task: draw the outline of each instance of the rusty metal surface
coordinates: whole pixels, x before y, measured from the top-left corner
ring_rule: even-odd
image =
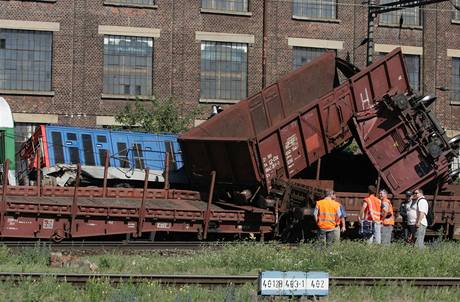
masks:
[[[381,176],[392,193],[397,194],[408,190],[422,187],[433,181],[437,181],[442,184],[447,182],[449,178],[451,160],[453,156],[453,151],[448,143],[443,130],[439,131],[435,120],[430,118],[425,107],[417,104],[417,97],[410,98],[399,94],[385,98],[371,109],[358,114],[354,120],[357,131],[357,139],[360,143],[363,150]],[[439,152],[433,153],[430,146],[439,147]],[[402,101],[406,104],[404,109],[399,108]]]
[[[318,98],[333,90],[335,71],[335,54],[327,53],[316,60],[290,73],[284,78],[255,95],[232,106],[226,110],[197,127],[182,135],[179,140],[186,163],[186,169],[192,178],[197,175],[209,175],[212,170],[216,171],[218,183],[225,183],[253,185],[262,181],[267,181],[273,173],[268,165],[276,165],[276,158],[265,159],[265,175],[260,161],[264,159],[257,154],[257,141],[275,132],[282,131],[284,140],[283,144],[288,150],[283,150],[276,137],[269,138],[263,145],[274,144],[279,148],[279,155],[288,153],[286,159],[279,160],[294,160],[294,163],[285,168],[292,175],[305,168],[307,164],[303,149],[299,148],[302,141],[300,125],[291,118],[307,104],[312,103]],[[291,125],[286,125],[286,119],[291,120]],[[297,132],[295,137],[292,136],[291,130]]]
[[[0,229],[1,237],[32,238],[40,238],[49,239],[58,234],[66,238],[70,238],[124,234],[139,235],[143,233],[161,231],[198,233],[203,232],[207,211],[207,203],[199,200],[179,200],[163,199],[145,200],[145,211],[143,225],[138,224],[141,210],[141,200],[112,198],[78,197],[75,216],[72,221],[72,197],[5,196],[5,223]],[[256,233],[270,233],[275,222],[275,212],[270,210],[257,208],[251,206],[219,202],[210,204],[209,219],[209,233],[238,234],[251,232]],[[435,223],[453,226],[460,224],[460,196],[449,196],[439,195],[433,208],[433,196],[426,196],[434,213]],[[345,206],[348,215],[347,221],[356,222],[365,194],[361,193],[337,192],[337,198]],[[406,197],[402,195],[390,196],[397,214],[400,203]],[[73,220],[76,229],[71,230],[69,227]]]
[[[154,209],[181,210],[201,211],[206,209],[206,203],[202,201],[194,200],[161,199],[160,199],[145,200],[146,207]],[[18,196],[7,196],[6,201],[10,210],[17,205],[31,204],[50,205],[63,205],[68,206],[72,205],[72,198],[68,197],[38,197],[26,196],[22,197]],[[132,199],[108,198],[98,198],[82,197],[78,199],[78,205],[85,206],[108,207],[140,207],[141,204],[141,200]],[[214,211],[221,210],[220,208],[212,204],[210,209]]]
[[[223,208],[215,204],[193,199],[178,199],[158,198],[158,195],[167,197],[171,195],[184,196],[193,196],[200,193],[191,191],[157,190],[146,189],[144,194],[140,194],[141,198],[132,198],[134,191],[130,190],[124,194],[125,198],[95,197],[87,192],[103,194],[97,190],[61,190],[48,187],[48,191],[61,196],[38,196],[28,189],[21,190],[17,188],[13,189],[5,185],[4,192],[14,192],[15,195],[2,194],[3,223],[0,227],[0,237],[37,238],[59,240],[71,238],[125,234],[130,234],[135,237],[150,232],[185,232],[198,234],[202,233],[206,222],[208,227],[207,233],[237,234],[248,233],[270,233],[275,220],[274,214],[270,211],[259,209],[249,206],[245,208]],[[147,193],[156,199],[146,199]]]
[[[391,92],[405,92],[410,90],[401,52],[398,48],[383,59],[356,74],[337,87],[334,87],[335,60],[333,54],[329,53],[291,73],[281,80],[246,100],[242,101],[181,136],[179,140],[185,160],[185,167],[192,181],[199,175],[208,175],[214,169],[217,173],[217,183],[222,184],[241,185],[249,187],[261,184],[269,191],[272,179],[276,177],[292,178],[338,146],[350,140],[353,135],[348,125],[355,113],[371,107],[383,96]]]
[[[146,199],[166,199],[168,198],[173,199],[200,200],[200,193],[196,191],[171,189],[148,189],[146,193]],[[131,198],[138,199],[142,198],[143,193],[143,189],[135,188],[107,188],[105,195],[110,198]],[[75,188],[71,187],[42,187],[42,192],[41,196],[46,197],[73,197]],[[37,196],[38,192],[37,187],[33,186],[8,186],[6,193],[9,196]],[[103,188],[93,187],[80,187],[78,190],[78,197],[104,197],[104,192]]]

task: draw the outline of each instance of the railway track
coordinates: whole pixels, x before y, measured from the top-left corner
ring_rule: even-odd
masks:
[[[205,248],[220,248],[225,245],[231,243],[213,242],[208,242],[172,241],[157,242],[147,241],[102,241],[98,242],[94,241],[73,241],[56,243],[52,242],[34,241],[1,241],[0,245],[4,245],[13,249],[36,248],[48,248],[53,251],[76,251],[80,250],[87,251],[100,251],[102,252],[112,250],[128,251],[151,250],[197,250]]]
[[[8,272],[0,272],[0,282],[10,281],[11,282],[18,282],[26,280],[38,281],[44,278],[53,278],[59,282],[67,282],[72,284],[81,286],[92,280],[106,280],[114,284],[129,282],[133,284],[147,282],[156,282],[161,284],[174,285],[196,285],[208,287],[221,286],[239,286],[244,284],[257,282],[258,276],[254,275],[240,276],[210,275],[165,275],[127,274],[88,274],[66,273],[30,273]],[[405,285],[409,284],[413,286],[422,287],[456,287],[460,286],[460,277],[333,277],[330,277],[330,285],[339,287],[356,286],[372,286]]]

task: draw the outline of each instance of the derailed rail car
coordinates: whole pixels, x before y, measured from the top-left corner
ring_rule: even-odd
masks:
[[[156,190],[148,189],[148,171],[145,171],[144,189],[79,188],[77,180],[74,188],[45,187],[38,184],[34,187],[13,187],[3,183],[0,211],[0,237],[44,238],[61,239],[127,234],[140,237],[149,233],[164,232],[197,234],[205,238],[208,233],[239,235],[252,233],[260,235],[278,233],[284,238],[295,239],[290,233],[298,214],[302,220],[311,206],[301,204],[306,200],[315,200],[301,194],[322,194],[321,189],[306,186],[307,182],[294,179],[300,172],[334,149],[356,138],[388,187],[394,194],[435,181],[441,186],[451,178],[450,163],[456,151],[450,144],[428,109],[434,98],[422,98],[413,94],[409,86],[401,51],[396,49],[383,59],[360,71],[329,53],[296,71],[252,97],[239,103],[182,136],[180,140],[185,167],[193,185],[204,182],[210,191],[175,190],[168,187]],[[460,234],[460,196],[437,196],[437,202],[434,208],[436,224],[443,225],[455,237]],[[232,197],[224,201],[219,194],[213,194],[214,189],[228,192],[236,190],[253,202],[256,196],[273,197],[280,205],[257,207],[257,203],[241,203]],[[337,196],[347,208],[350,222],[356,221],[364,193],[339,192]],[[338,69],[342,71],[346,79],[340,83]],[[402,165],[411,171],[402,171]]]
[[[435,119],[428,111],[425,100],[413,94],[410,87],[401,50],[396,49],[377,62],[360,71],[336,58],[334,53],[327,53],[253,96],[233,106],[179,137],[187,173],[192,180],[216,170],[219,185],[253,190],[259,186],[268,194],[274,179],[291,179],[325,155],[355,137],[393,194],[440,180],[444,183],[449,181],[451,171],[449,167],[455,153]],[[339,84],[339,70],[343,71],[347,79]]]

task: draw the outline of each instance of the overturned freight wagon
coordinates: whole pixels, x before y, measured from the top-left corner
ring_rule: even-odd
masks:
[[[411,91],[400,48],[396,49],[362,71],[338,58],[330,51],[300,68],[253,96],[236,104],[183,135],[179,139],[184,159],[184,166],[192,182],[215,171],[217,175],[217,183],[229,191],[251,189],[269,193],[274,179],[294,179],[300,172],[334,149],[349,142],[354,136],[393,195],[415,187],[423,186],[436,181],[442,184],[449,182],[451,177],[450,164],[456,152],[449,144],[443,130],[429,111],[428,106],[435,98],[420,98]]]

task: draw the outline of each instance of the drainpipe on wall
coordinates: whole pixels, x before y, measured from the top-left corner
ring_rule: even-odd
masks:
[[[266,26],[267,26],[266,21],[266,1],[264,0],[262,2],[263,13],[262,15],[263,21],[262,19],[263,24],[262,33],[263,37],[262,46],[262,88],[265,88],[266,84],[266,67],[267,61],[266,46],[267,40],[266,31],[267,33]]]

